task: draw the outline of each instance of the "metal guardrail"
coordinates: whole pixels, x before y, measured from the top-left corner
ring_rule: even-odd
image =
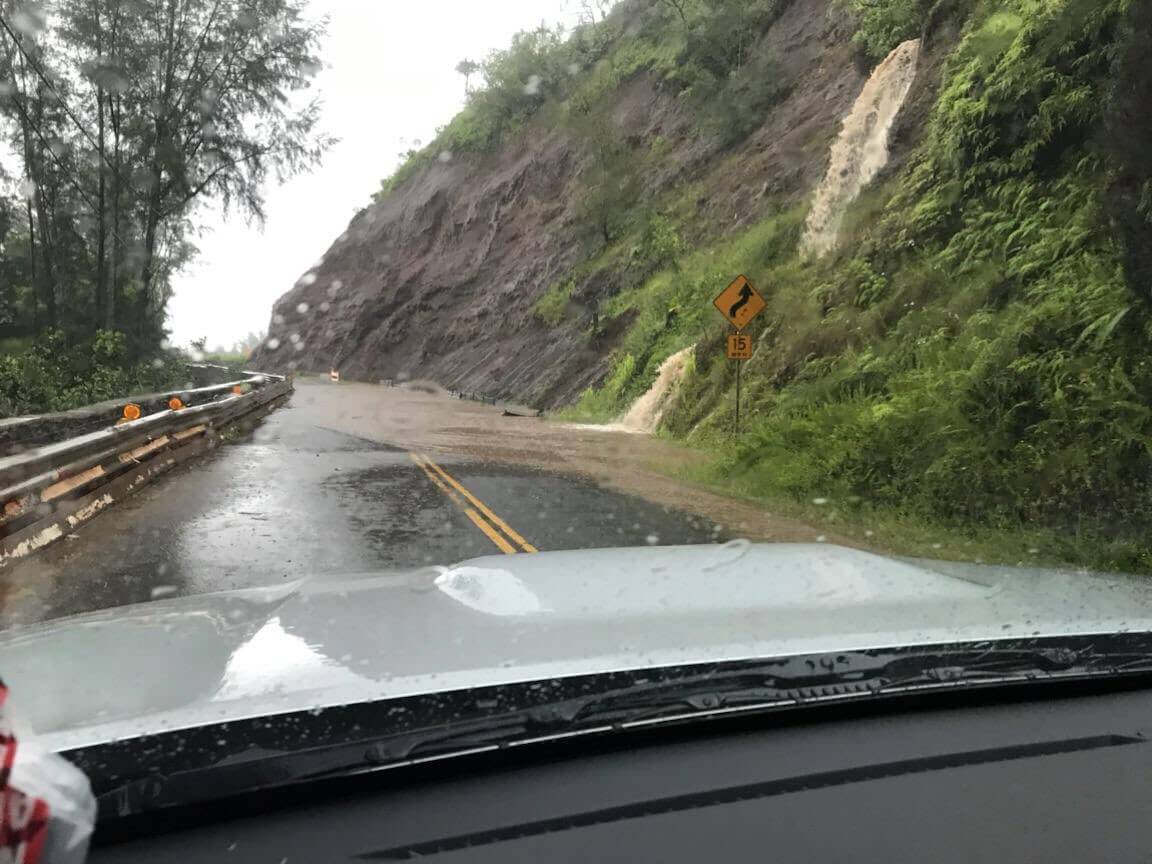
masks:
[[[220,434],[228,428],[266,414],[293,391],[292,380],[278,376],[257,375],[241,380],[180,393],[184,396],[205,402],[174,410],[166,408],[133,420],[123,420],[95,431],[0,458],[0,567],[12,559],[21,558],[67,534],[72,529],[175,465],[215,445]],[[121,411],[128,400],[120,402]]]
[[[190,405],[206,402],[228,393],[238,384],[249,385],[266,377],[258,373],[245,372],[242,379],[198,387],[189,387],[156,393],[128,396],[61,412],[4,419],[0,420],[0,457],[11,455],[29,448],[106,428],[118,420],[125,404],[129,402],[139,405],[144,415],[164,410],[171,398],[176,397]]]

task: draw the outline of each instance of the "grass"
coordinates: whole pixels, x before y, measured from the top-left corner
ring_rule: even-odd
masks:
[[[241,352],[210,352],[203,355],[204,362],[232,366],[241,366],[248,363],[248,354]]]
[[[731,444],[731,438],[715,435],[692,443],[693,448],[711,456],[709,460],[667,472],[672,476],[724,496],[755,504],[774,514],[801,522],[879,554],[948,561],[1027,567],[1074,568],[1152,575],[1152,562],[1138,545],[1102,536],[1024,526],[993,528],[976,524],[953,525],[912,513],[874,505],[854,496],[799,499],[777,490],[761,473],[772,469],[767,464],[751,474],[731,473],[720,454]]]

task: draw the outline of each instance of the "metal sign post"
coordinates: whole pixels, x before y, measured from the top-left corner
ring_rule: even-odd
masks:
[[[739,434],[739,429],[741,398],[741,380],[743,363],[752,357],[752,340],[750,336],[737,332],[729,335],[727,355],[729,359],[736,362],[736,381],[734,434]]]
[[[743,362],[737,359],[736,366],[735,410],[734,419],[734,436],[739,436],[740,420],[741,390],[741,377]]]

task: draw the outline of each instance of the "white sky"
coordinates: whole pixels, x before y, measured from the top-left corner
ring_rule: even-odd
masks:
[[[173,343],[183,345],[198,337],[207,337],[208,346],[229,345],[267,327],[274,301],[320,258],[399,162],[398,155],[419,140],[425,142],[463,106],[464,80],[453,69],[462,58],[481,59],[494,49],[506,47],[515,31],[536,27],[541,21],[573,23],[579,3],[566,0],[314,0],[309,4],[314,17],[329,16],[329,33],[321,54],[328,67],[318,75],[314,89],[324,99],[322,130],[340,139],[313,173],[267,190],[265,228],[247,225],[239,215],[223,220],[218,213],[205,214],[208,230],[196,242],[202,254],[176,279],[167,317]]]

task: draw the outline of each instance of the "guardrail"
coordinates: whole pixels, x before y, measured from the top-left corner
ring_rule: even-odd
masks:
[[[292,380],[277,376],[256,375],[242,380],[180,393],[201,403],[175,409],[168,408],[112,425],[105,421],[102,429],[0,458],[0,567],[52,543],[172,467],[214,446],[222,432],[260,419],[284,401],[293,390]],[[106,406],[93,406],[102,417]],[[127,400],[118,403],[122,413]]]
[[[0,421],[0,457],[16,454],[32,447],[106,428],[118,420],[126,402],[131,402],[139,406],[144,415],[164,410],[174,396],[189,405],[206,402],[228,393],[238,384],[249,385],[268,376],[244,371],[242,380],[133,396],[98,403],[62,412],[4,419]]]

